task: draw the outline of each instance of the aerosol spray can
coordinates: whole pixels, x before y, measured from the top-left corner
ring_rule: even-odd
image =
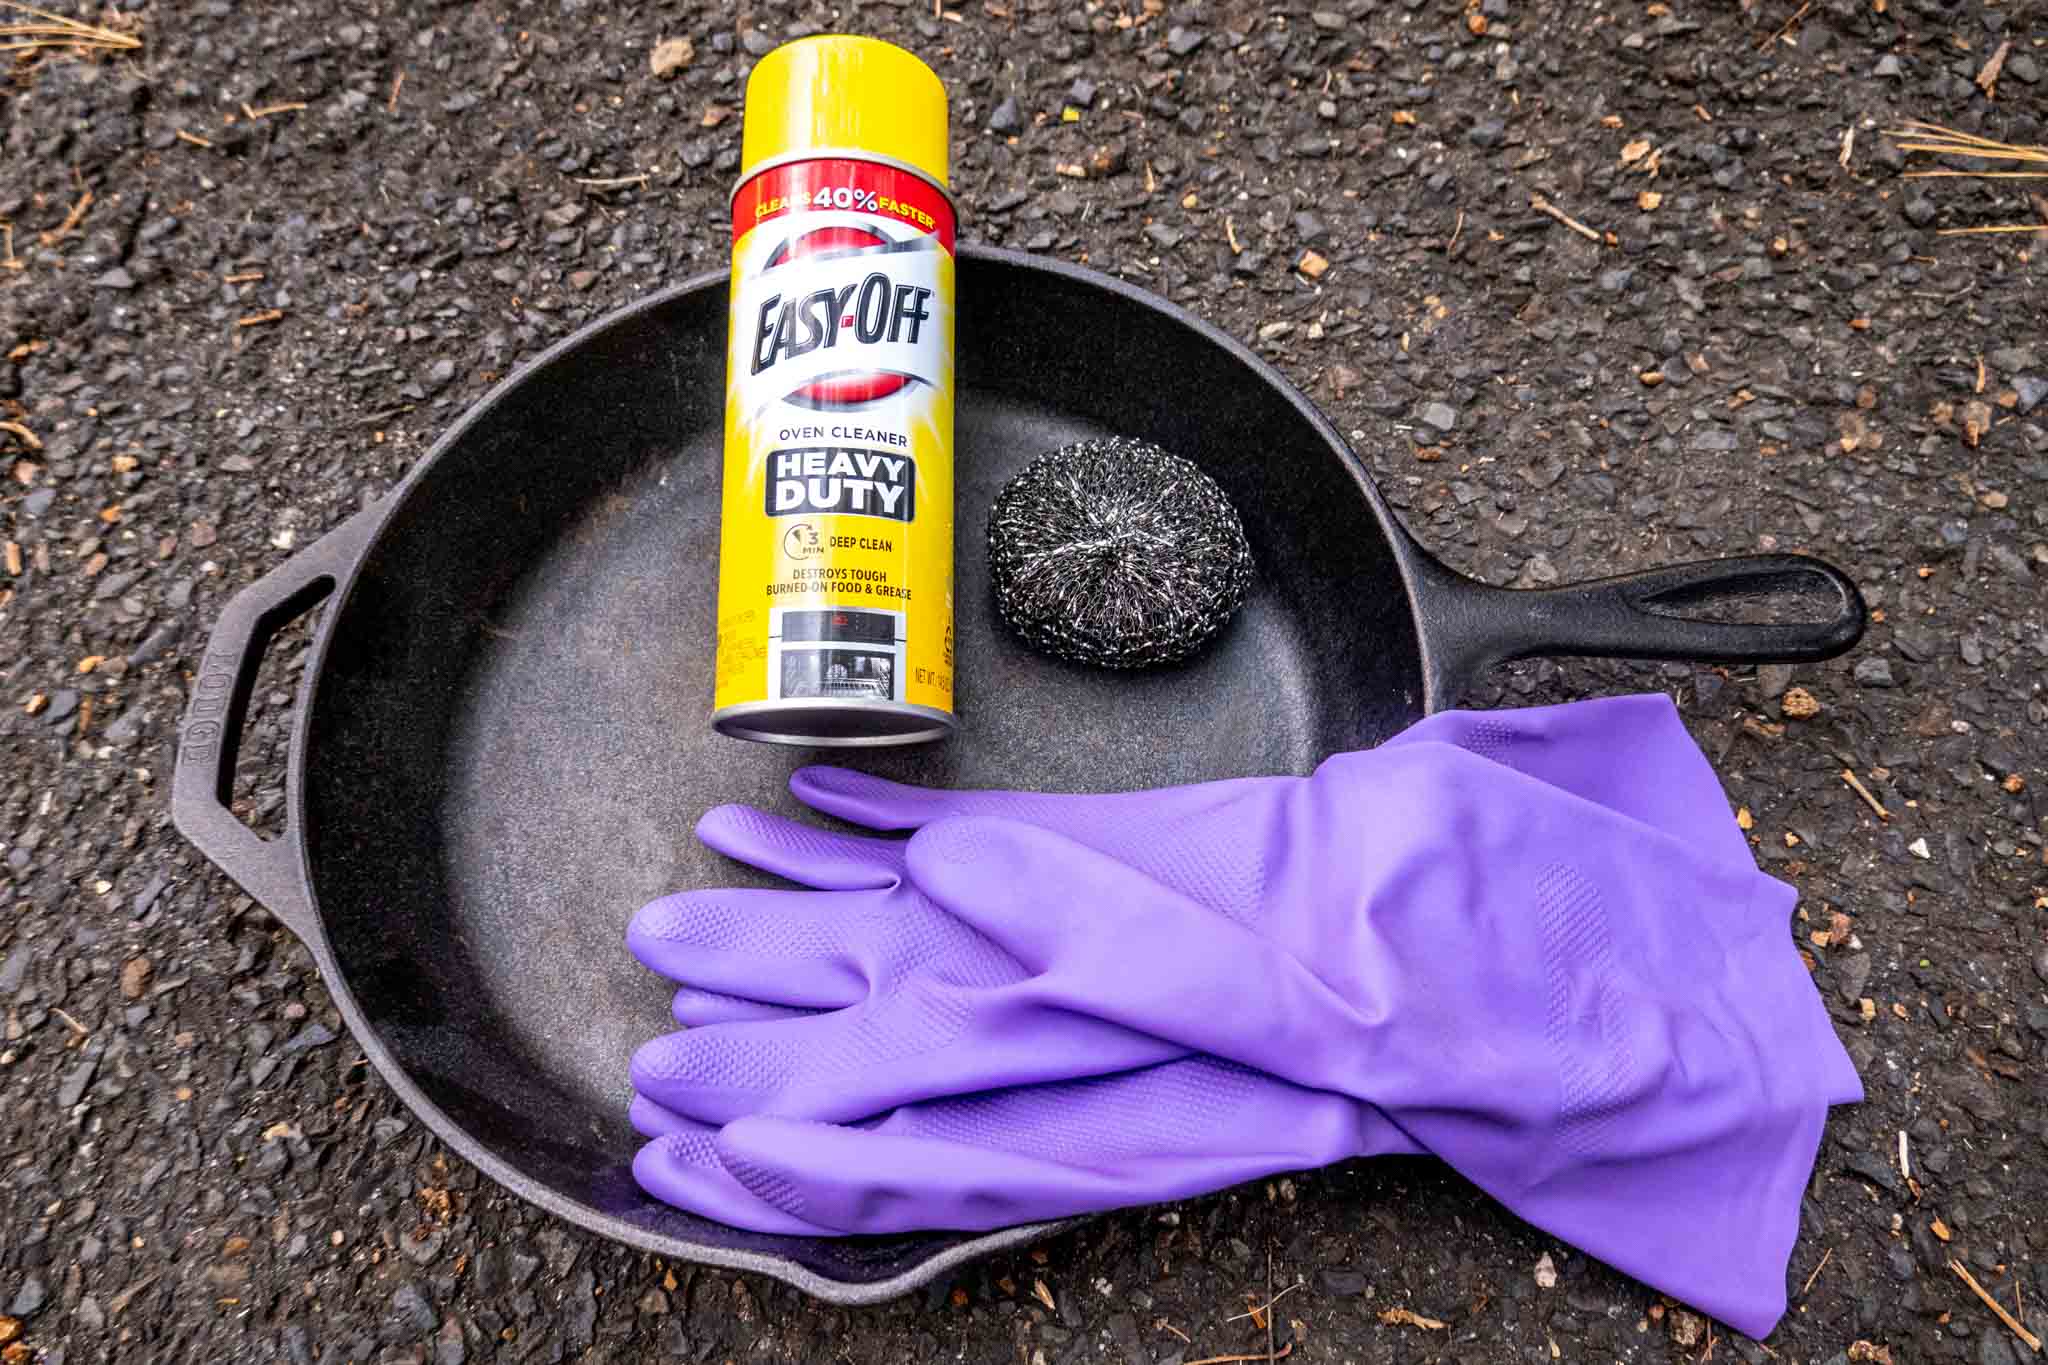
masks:
[[[949,191],[947,98],[938,77],[911,53],[879,40],[830,34],[794,41],[763,56],[747,83],[740,180],[731,200],[734,228],[713,725],[733,737],[806,745],[888,745],[942,738],[953,729],[953,473],[955,214]]]

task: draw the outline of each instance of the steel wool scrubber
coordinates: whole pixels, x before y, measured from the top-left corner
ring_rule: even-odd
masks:
[[[987,532],[997,612],[1034,648],[1067,660],[1116,670],[1181,662],[1213,638],[1244,603],[1254,564],[1241,519],[1219,485],[1192,463],[1146,442],[1117,437],[1077,442],[1040,456],[1007,484],[992,505]]]

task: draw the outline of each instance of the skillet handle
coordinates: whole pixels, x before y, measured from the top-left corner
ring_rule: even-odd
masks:
[[[1811,662],[1835,657],[1854,647],[1864,632],[1869,614],[1861,592],[1843,571],[1820,559],[1803,555],[1773,554],[1688,562],[1553,588],[1517,590],[1489,587],[1426,558],[1425,587],[1444,627],[1435,693],[1447,705],[1482,669],[1507,660],[1535,656],[1581,656],[1725,662]],[[1691,611],[1781,592],[1823,601],[1830,609],[1824,619],[1795,623],[1743,623],[1698,619]]]
[[[319,940],[317,917],[305,871],[295,785],[288,782],[286,824],[278,839],[265,839],[236,817],[229,808],[241,735],[260,664],[276,632],[326,598],[358,557],[381,517],[381,506],[360,513],[235,596],[227,604],[215,626],[193,684],[174,769],[171,811],[174,825],[200,851],[310,946]],[[310,671],[302,678],[289,764],[295,771],[313,677]]]

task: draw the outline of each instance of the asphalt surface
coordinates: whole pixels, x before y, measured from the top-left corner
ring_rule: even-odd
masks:
[[[2042,220],[2021,181],[1912,180],[1888,127],[1919,117],[2018,142],[2048,143],[2048,28],[2038,5],[1892,0],[1602,6],[1519,0],[1060,6],[994,0],[938,17],[921,7],[618,5],[120,4],[102,16],[144,39],[130,55],[23,57],[6,79],[1,271],[0,690],[0,1353],[15,1360],[1151,1362],[1288,1352],[1291,1360],[2025,1360],[2029,1350],[1963,1283],[1950,1261],[2048,1337],[2048,806],[2048,405],[2048,239],[1939,235],[1939,228]],[[1672,693],[1750,824],[1760,861],[1803,892],[1797,934],[1870,1093],[1830,1122],[1788,1276],[1794,1308],[1766,1344],[1735,1337],[1510,1218],[1431,1162],[1357,1164],[1109,1218],[876,1309],[832,1311],[765,1280],[652,1262],[545,1217],[444,1155],[361,1062],[303,948],[177,837],[165,798],[192,667],[225,600],[389,487],[492,382],[580,324],[676,279],[722,266],[744,72],[782,37],[844,26],[921,52],[949,84],[964,231],[1137,280],[1255,345],[1348,430],[1412,528],[1451,563],[1496,583],[1532,586],[1701,555],[1805,549],[1848,568],[1874,608],[1865,644],[1840,661],[1794,669],[1529,662],[1496,672],[1470,700],[1492,706],[1654,688]],[[285,635],[258,685],[237,808],[274,827],[303,627]],[[650,49],[683,36],[692,60],[658,79]]]

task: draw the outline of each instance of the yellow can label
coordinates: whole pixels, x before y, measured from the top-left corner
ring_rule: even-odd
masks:
[[[877,162],[827,157],[770,168],[746,183],[735,198],[714,709],[774,701],[873,701],[952,711],[954,303],[954,217],[945,194],[919,176]]]

